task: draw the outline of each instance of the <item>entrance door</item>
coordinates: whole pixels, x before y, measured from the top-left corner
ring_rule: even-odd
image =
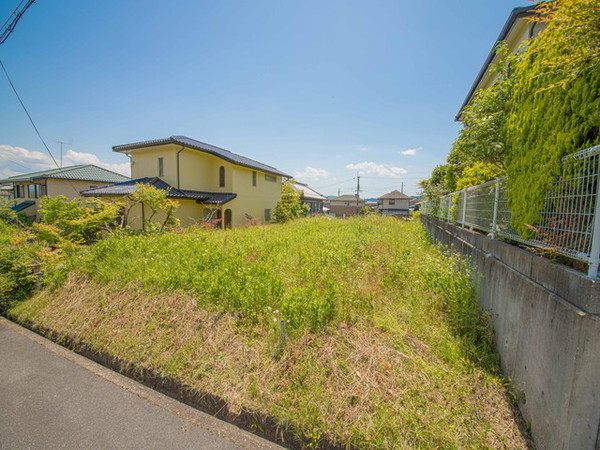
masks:
[[[217,217],[218,223],[217,227],[219,228],[223,228],[222,214],[222,210],[220,209],[218,209],[217,212]]]
[[[224,227],[230,229],[232,225],[232,223],[231,225],[232,219],[232,213],[231,209],[226,209],[225,212]]]

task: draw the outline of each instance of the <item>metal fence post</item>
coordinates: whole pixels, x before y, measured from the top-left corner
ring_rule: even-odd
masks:
[[[592,242],[589,261],[588,272],[588,276],[591,278],[598,278],[598,271],[600,264],[600,197],[599,193],[600,189],[600,172],[597,178],[595,197],[595,202],[594,219],[592,237]]]
[[[450,194],[448,194],[448,207],[447,220],[450,224],[451,220],[451,213],[452,195]]]
[[[462,221],[462,226],[464,229],[465,225],[466,219],[467,197],[467,188],[464,188],[463,193],[463,202]]]
[[[492,225],[491,236],[494,240],[496,238],[497,226],[497,216],[499,200],[499,179],[495,179],[495,192],[494,203],[493,218]]]

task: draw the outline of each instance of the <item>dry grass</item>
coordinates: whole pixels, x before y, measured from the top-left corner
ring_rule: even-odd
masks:
[[[233,314],[198,308],[196,298],[180,294],[169,296],[149,293],[134,286],[112,289],[80,276],[71,278],[60,292],[40,294],[34,301],[46,307],[31,315],[27,303],[21,306],[18,315],[61,333],[90,343],[98,350],[180,379],[183,383],[225,398],[233,412],[244,407],[272,415],[282,424],[312,437],[316,445],[322,437],[364,448],[444,448],[449,447],[526,448],[526,444],[515,423],[507,396],[497,378],[477,369],[468,375],[444,362],[421,340],[408,332],[399,336],[366,325],[340,323],[327,334],[304,333],[299,339],[290,342],[282,355],[278,354],[279,336],[263,327],[248,331]]]
[[[348,265],[341,284],[357,294],[349,299],[340,288],[336,302],[341,304],[332,322],[315,330],[310,327],[297,328],[281,349],[277,322],[282,313],[273,309],[261,315],[247,315],[199,297],[197,293],[148,286],[138,282],[107,282],[76,270],[71,272],[63,286],[54,291],[47,290],[12,310],[12,314],[78,340],[85,341],[98,350],[176,378],[186,385],[224,398],[234,412],[246,408],[272,416],[277,422],[307,439],[311,446],[318,446],[323,439],[358,448],[527,448],[527,443],[519,431],[502,380],[487,348],[489,336],[470,333],[482,320],[455,318],[454,314],[467,314],[471,293],[464,282],[452,283],[454,279],[468,280],[468,274],[456,274],[457,260],[447,259],[428,243],[415,224],[382,221],[389,231],[398,226],[406,228],[395,238],[388,233],[355,251],[356,264]],[[286,265],[283,259],[273,272],[282,274],[284,285],[294,286],[293,272],[305,269],[307,256],[290,248],[289,253],[297,259]],[[263,256],[270,247],[263,241],[247,252],[250,264],[283,256]],[[353,302],[368,297],[374,308],[352,310]],[[229,251],[227,245],[239,246],[241,241],[227,240],[223,233],[221,251]],[[333,226],[353,227],[348,221]],[[398,239],[406,239],[408,243],[401,248]],[[313,289],[322,289],[315,282]]]

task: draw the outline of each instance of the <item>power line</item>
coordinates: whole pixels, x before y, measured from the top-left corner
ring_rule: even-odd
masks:
[[[7,158],[3,158],[3,160],[10,162],[19,166],[31,172],[33,170],[17,162]]]
[[[0,31],[0,45],[3,44],[14,30],[18,22],[26,11],[35,1],[35,0],[22,0],[3,25]],[[25,1],[28,1],[24,6]]]
[[[349,179],[342,181],[323,186],[315,187],[315,189],[323,189],[328,187],[335,186],[351,181],[352,181],[355,179],[354,177]]]
[[[0,59],[0,64],[5,74],[12,89],[20,103],[31,123],[39,138],[42,142],[46,150],[50,156],[57,168],[61,168],[60,167],[51,152],[41,135],[26,107],[18,93],[4,65]]]

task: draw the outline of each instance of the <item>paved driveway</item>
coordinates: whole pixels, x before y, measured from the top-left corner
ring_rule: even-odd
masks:
[[[55,344],[0,317],[0,449],[112,449],[116,448],[141,449],[275,449],[280,447],[154,391]]]

